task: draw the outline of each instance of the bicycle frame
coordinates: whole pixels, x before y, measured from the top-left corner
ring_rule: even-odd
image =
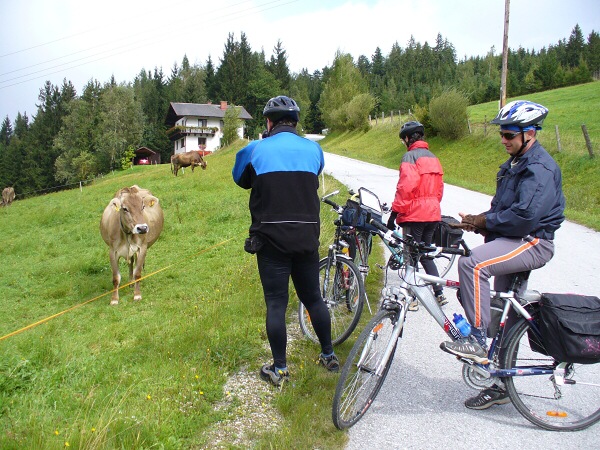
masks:
[[[391,293],[399,299],[404,299],[398,321],[393,330],[394,338],[392,342],[400,336],[406,312],[407,300],[416,297],[447,335],[454,341],[464,337],[442,310],[428,285],[436,284],[455,289],[460,288],[460,282],[445,278],[433,276],[425,273],[418,272],[412,264],[408,263],[404,265],[399,287],[390,287]],[[539,301],[541,295],[536,291],[526,290],[520,298],[513,292],[498,292],[491,290],[489,294],[503,299],[505,303],[498,332],[492,340],[488,354],[488,358],[491,362],[497,354],[500,348],[498,344],[503,342],[506,321],[511,309],[514,308],[519,316],[523,317],[531,323],[532,330],[539,336],[539,330],[532,317],[519,300],[526,304]],[[491,377],[506,377],[551,374],[555,372],[556,368],[501,369],[492,367],[489,363],[484,365],[461,359],[461,361],[470,365],[481,374]],[[390,246],[384,237],[379,235],[396,260],[403,258],[400,249]],[[386,350],[384,362],[392,350],[393,346]],[[430,256],[433,256],[441,251],[438,247]],[[381,366],[376,373],[380,374]],[[396,231],[392,232],[398,237]]]

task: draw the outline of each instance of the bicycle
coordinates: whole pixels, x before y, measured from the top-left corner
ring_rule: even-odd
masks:
[[[334,241],[328,248],[328,255],[319,261],[319,270],[321,293],[330,313],[331,321],[332,344],[336,345],[342,343],[352,334],[358,323],[367,297],[364,285],[364,278],[369,268],[365,269],[363,255],[364,245],[361,237],[360,241],[355,227],[344,225],[341,217],[345,208],[332,201],[330,197],[336,195],[340,191],[335,191],[320,199],[331,206],[338,214],[338,218],[333,222],[336,226]],[[304,305],[300,302],[298,310],[298,317],[302,333],[315,343],[319,341],[310,323],[310,317]],[[361,261],[360,269],[354,262],[350,254],[350,242],[354,242],[355,249],[358,248]]]
[[[532,423],[544,429],[558,431],[574,431],[586,428],[600,420],[600,364],[577,364],[561,362],[548,355],[536,323],[537,310],[541,296],[540,292],[528,290],[519,296],[519,288],[530,272],[514,274],[511,288],[506,292],[491,292],[492,296],[502,299],[504,304],[497,331],[490,344],[487,364],[480,364],[458,357],[463,364],[462,376],[467,385],[479,389],[491,386],[501,380],[505,385],[510,399],[520,414]],[[440,308],[428,286],[433,283],[459,289],[458,282],[418,272],[411,258],[443,252],[465,255],[471,252],[462,240],[459,249],[428,246],[415,242],[410,236],[401,237],[381,223],[371,220],[372,224],[378,228],[379,235],[394,257],[402,265],[400,286],[384,287],[379,310],[358,337],[343,367],[337,384],[332,407],[332,419],[338,429],[350,428],[366,413],[376,397],[390,369],[399,339],[402,335],[408,304],[416,297],[452,340],[463,339],[461,334]],[[505,323],[512,310],[520,318],[505,335]]]
[[[372,236],[377,230],[359,222],[360,218],[364,219],[368,213],[375,217],[380,217],[389,211],[385,204],[381,205],[377,196],[366,188],[360,187],[357,194],[350,190],[351,199],[343,207],[329,198],[339,193],[338,189],[320,199],[331,207],[339,216],[334,222],[336,226],[334,241],[328,248],[328,255],[319,262],[321,294],[330,311],[332,326],[332,342],[335,346],[345,341],[352,333],[358,324],[365,302],[371,315],[372,313],[364,285],[364,280],[369,272],[368,258],[372,247]],[[299,322],[302,333],[312,341],[318,344],[318,339],[310,323],[310,317],[303,304],[300,303],[298,309]],[[440,254],[433,258],[442,277],[448,272],[453,264],[455,255]],[[361,274],[362,280],[358,280],[357,274]]]

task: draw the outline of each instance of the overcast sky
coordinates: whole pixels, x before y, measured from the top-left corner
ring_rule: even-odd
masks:
[[[18,112],[27,113],[31,122],[37,110],[38,95],[46,80],[60,86],[64,78],[73,82],[78,94],[90,78],[105,83],[113,74],[117,82],[131,82],[141,69],[152,70],[158,66],[168,76],[174,63],[180,64],[185,53],[191,63],[205,64],[209,55],[218,67],[229,32],[237,40],[244,31],[253,51],[263,50],[268,60],[278,39],[286,50],[290,71],[298,72],[305,67],[310,73],[331,65],[337,50],[351,54],[356,60],[361,54],[370,58],[378,46],[386,57],[395,41],[404,48],[412,34],[417,42],[434,45],[438,32],[454,45],[459,59],[472,56],[485,56],[494,45],[497,54],[502,52],[505,0],[220,0],[216,1],[184,0],[105,0],[98,2],[75,0],[0,0],[0,121],[8,115],[13,124]],[[575,25],[579,24],[586,40],[592,30],[600,33],[600,0],[511,0],[510,7],[509,47],[538,50],[569,36]]]

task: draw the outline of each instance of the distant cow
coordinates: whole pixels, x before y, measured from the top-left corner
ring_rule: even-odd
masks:
[[[144,264],[147,250],[158,238],[163,228],[164,216],[158,199],[147,190],[134,185],[120,189],[106,207],[102,216],[100,224],[100,231],[103,239],[109,247],[109,251],[114,289],[110,305],[117,305],[119,301],[118,289],[121,279],[118,262],[121,257],[129,263],[129,281],[136,280],[134,287],[134,301],[142,300],[139,281]]]
[[[190,151],[190,152],[175,154],[171,156],[171,169],[173,173],[177,176],[179,168],[187,167],[191,166],[193,172],[195,166],[200,166],[205,170],[207,165],[199,151]]]
[[[4,206],[9,206],[14,200],[15,196],[15,192],[13,187],[7,187],[3,189],[2,194],[2,200],[1,205]]]

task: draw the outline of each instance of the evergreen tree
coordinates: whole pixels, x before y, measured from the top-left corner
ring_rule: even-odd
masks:
[[[282,92],[289,93],[290,89],[291,78],[287,62],[287,57],[286,50],[284,50],[280,40],[278,40],[276,45],[273,50],[273,54],[267,67],[267,68],[274,76],[279,83]]]
[[[577,24],[572,31],[566,46],[566,67],[570,68],[574,68],[578,66],[581,59],[584,55],[584,49],[585,43],[582,31],[578,24]]]
[[[586,61],[589,69],[596,78],[600,78],[600,34],[597,32],[592,30],[588,37],[587,42],[585,56]]]

